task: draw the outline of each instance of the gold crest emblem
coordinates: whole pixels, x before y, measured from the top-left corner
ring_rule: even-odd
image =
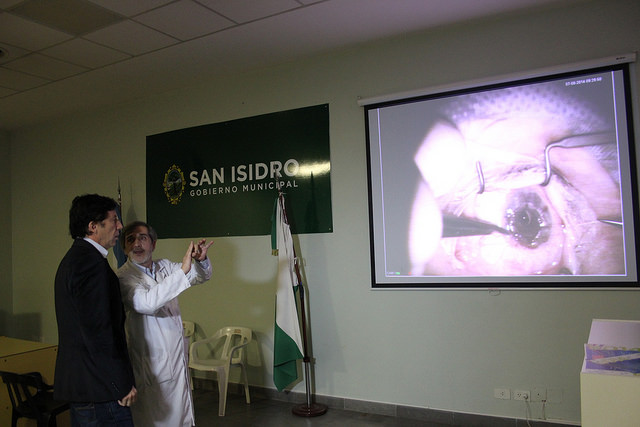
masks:
[[[186,184],[183,172],[179,167],[174,164],[167,171],[164,177],[163,188],[169,202],[173,205],[177,205],[181,199],[182,195],[183,195]]]

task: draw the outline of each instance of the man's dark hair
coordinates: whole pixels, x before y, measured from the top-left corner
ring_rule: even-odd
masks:
[[[149,236],[154,244],[158,238],[157,232],[148,224],[142,221],[135,221],[126,225],[121,232],[119,240],[123,250],[125,247],[127,236],[131,234],[136,227],[142,226],[146,227],[148,231]]]
[[[69,230],[72,238],[83,238],[89,234],[89,224],[94,221],[101,222],[107,218],[108,212],[117,208],[117,202],[111,198],[94,194],[85,194],[74,198],[69,213]]]

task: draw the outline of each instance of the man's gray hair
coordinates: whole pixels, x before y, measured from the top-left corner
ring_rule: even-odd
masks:
[[[154,244],[158,238],[157,232],[151,226],[146,223],[142,221],[135,221],[130,223],[124,227],[121,233],[120,239],[120,243],[123,249],[125,248],[126,240],[127,236],[131,234],[136,227],[142,226],[146,227],[148,231],[149,236]]]

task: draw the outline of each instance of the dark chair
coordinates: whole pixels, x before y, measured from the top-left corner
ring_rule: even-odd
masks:
[[[54,400],[53,395],[53,386],[45,384],[39,372],[34,372],[22,374],[0,371],[3,381],[7,386],[9,396],[13,407],[12,416],[12,427],[16,427],[18,419],[23,417],[37,420],[37,427],[55,427],[57,415],[69,409],[69,404],[65,402]]]

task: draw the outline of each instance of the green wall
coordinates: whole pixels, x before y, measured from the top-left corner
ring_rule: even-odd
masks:
[[[119,176],[122,187],[125,222],[145,216],[145,136],[166,131],[324,103],[330,104],[331,175],[334,233],[295,236],[309,292],[316,393],[323,395],[489,415],[524,418],[528,412],[524,402],[493,398],[495,387],[530,390],[538,386],[549,390],[554,399],[545,408],[547,418],[575,423],[580,421],[579,372],[592,318],[637,319],[640,296],[636,291],[371,291],[370,272],[364,115],[358,99],[584,61],[637,51],[640,47],[640,2],[620,0],[599,0],[573,3],[527,15],[506,16],[379,41],[278,66],[227,76],[213,74],[199,85],[99,111],[85,112],[14,132],[11,141],[11,222],[0,206],[0,225],[10,222],[13,238],[13,313],[33,322],[19,334],[55,343],[57,338],[53,300],[53,278],[59,261],[72,242],[67,233],[67,210],[74,195],[91,192],[115,196]],[[213,280],[180,296],[183,317],[197,322],[199,334],[209,334],[222,325],[237,324],[254,328],[258,342],[250,351],[250,383],[270,387],[275,270],[268,236],[217,238],[210,251],[215,269]],[[160,240],[155,255],[180,260],[188,243],[183,239]],[[633,65],[635,124],[638,130],[638,74]],[[542,417],[542,404],[531,403],[531,417]],[[293,389],[304,392],[304,382]],[[1,189],[0,201],[8,197]]]
[[[11,245],[12,241],[11,230],[11,163],[9,135],[5,132],[0,132],[0,182],[4,183],[0,188],[0,243],[0,284],[0,335],[9,335],[11,328],[11,318],[13,310],[12,297],[12,280]]]

